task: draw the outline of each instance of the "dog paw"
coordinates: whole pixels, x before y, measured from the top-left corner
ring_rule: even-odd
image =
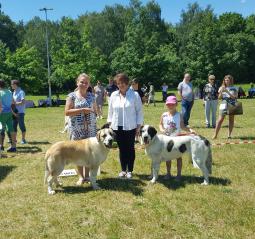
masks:
[[[98,184],[93,184],[95,185],[92,185],[93,190],[100,190],[101,188],[102,187],[98,186]]]
[[[58,183],[57,185],[56,183],[56,187],[59,187],[57,188],[62,187],[63,187],[63,184],[62,183]]]
[[[94,189],[92,190],[101,190],[101,187],[97,186],[92,188]]]
[[[56,192],[53,190],[49,190],[48,193],[50,195],[54,195]]]
[[[157,181],[153,179],[151,180],[150,181],[151,184],[155,184],[156,182]]]
[[[200,184],[206,186],[209,185],[209,183],[205,181],[202,183]]]

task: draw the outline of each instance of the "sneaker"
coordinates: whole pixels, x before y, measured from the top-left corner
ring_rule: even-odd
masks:
[[[119,173],[119,177],[123,178],[124,177],[126,176],[126,172],[124,171],[123,171]]]
[[[27,142],[24,138],[23,141],[22,139],[20,143],[23,144],[27,144]]]
[[[7,149],[7,152],[16,152],[16,148],[12,147],[11,147]]]
[[[126,177],[126,178],[131,179],[132,177],[132,172],[127,172]]]
[[[175,181],[180,182],[181,180],[181,176],[177,175],[175,178]]]

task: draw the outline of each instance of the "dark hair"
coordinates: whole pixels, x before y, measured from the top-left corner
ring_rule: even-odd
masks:
[[[14,84],[18,86],[20,85],[20,81],[18,80],[11,80],[11,84]]]
[[[139,82],[137,78],[133,78],[135,79],[132,79],[131,83],[138,84]]]
[[[88,92],[92,93],[93,91],[91,86],[89,86],[87,90],[87,92]]]
[[[5,88],[5,84],[6,85],[4,80],[0,79],[0,88]]]
[[[121,74],[117,74],[114,78],[114,79],[116,82],[117,84],[118,82],[125,83],[127,86],[129,84],[129,80],[128,76],[123,73],[119,73]]]

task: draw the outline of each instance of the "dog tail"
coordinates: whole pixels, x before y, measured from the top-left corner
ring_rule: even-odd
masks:
[[[47,182],[47,180],[50,174],[48,166],[48,162],[49,154],[47,150],[45,157],[45,169],[44,184],[48,183]]]

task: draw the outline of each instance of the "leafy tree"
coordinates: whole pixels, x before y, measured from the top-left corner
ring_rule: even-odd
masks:
[[[6,62],[5,63],[7,56],[8,52],[8,48],[6,47],[6,43],[5,45],[0,39],[0,78],[2,79],[6,79],[7,81],[8,77],[8,74]]]
[[[111,55],[112,61],[111,65],[113,72],[124,71],[132,77],[136,77],[140,79],[142,83],[151,82],[156,86],[160,86],[160,81],[165,80],[166,71],[168,71],[167,62],[164,55],[160,49],[161,46],[170,43],[170,39],[167,26],[166,26],[161,18],[161,13],[159,5],[152,1],[143,7],[138,2],[134,2],[133,10],[135,18],[131,24],[126,27],[125,40],[120,47],[115,50]]]
[[[99,48],[103,54],[108,58],[112,52],[118,47],[119,47],[121,43],[124,39],[125,29],[128,23],[132,22],[132,14],[131,9],[122,6],[117,4],[113,6],[106,6],[102,12],[98,13],[87,14],[82,16],[78,19],[78,23],[80,27],[82,34],[85,30],[88,35],[88,40],[90,41],[92,48]]]
[[[242,16],[241,14],[235,13],[225,13],[219,16],[219,27],[222,33],[225,34],[235,34],[241,32],[243,32],[245,29],[245,21]]]
[[[10,53],[7,55],[6,64],[8,69],[9,75],[11,79],[19,79],[24,89],[28,92],[40,93],[38,92],[45,87],[44,78],[45,80],[45,70],[42,65],[42,61],[35,47],[29,48],[25,43],[21,48],[17,49],[15,53]]]
[[[63,18],[60,24],[60,37],[57,42],[54,42],[52,48],[53,50],[52,55],[53,71],[52,78],[53,86],[55,85],[56,90],[60,91],[64,89],[69,90],[73,90],[75,87],[75,79],[80,73],[85,72],[91,76],[92,82],[99,79],[106,78],[107,72],[107,64],[105,58],[100,53],[100,51],[92,47],[85,32],[81,35],[76,22],[69,18]]]
[[[254,64],[254,60],[251,61],[252,58],[251,53],[252,51],[254,55],[254,43],[251,38],[247,34],[243,33],[236,34],[231,34],[227,36],[224,36],[224,49],[222,49],[222,55],[218,62],[219,66],[219,72],[221,72],[221,77],[223,77],[223,74],[228,74],[228,73],[232,74],[237,82],[246,82],[249,78],[250,67]]]
[[[13,51],[17,48],[18,42],[17,35],[17,31],[15,23],[6,15],[2,13],[0,15],[0,40],[7,45],[8,48],[12,51]]]

